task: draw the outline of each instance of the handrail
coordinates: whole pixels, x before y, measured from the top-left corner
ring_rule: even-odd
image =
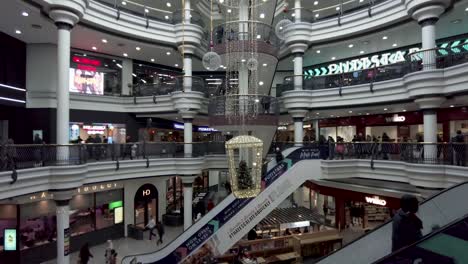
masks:
[[[359,237],[337,250],[332,252],[329,254],[318,259],[315,263],[319,263],[321,260],[325,259],[330,256],[336,254],[342,250],[342,249],[346,248],[367,236],[376,232],[392,222],[394,220],[390,219],[384,223],[378,226],[370,231]],[[464,185],[468,185],[468,181],[467,181],[452,186],[432,195],[428,198],[425,200],[420,202],[420,205],[423,205],[429,202],[435,198],[450,191],[460,187]]]

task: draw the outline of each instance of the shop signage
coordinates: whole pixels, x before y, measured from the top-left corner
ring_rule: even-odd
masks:
[[[16,246],[17,244],[17,233],[16,229],[4,229],[4,250],[7,251],[14,251],[18,248]]]
[[[214,132],[219,131],[215,129],[210,127],[198,127],[197,130],[199,132]]]
[[[85,130],[102,130],[102,131],[106,129],[106,126],[92,125],[84,125],[83,128]]]
[[[308,125],[303,125],[303,127],[304,129],[311,128],[311,124],[306,124]]]
[[[147,196],[151,195],[151,190],[149,189],[144,189],[146,190],[142,190],[142,194],[143,196]]]
[[[396,113],[395,115],[391,117],[387,117],[385,118],[386,122],[404,122],[406,120],[405,116],[398,116]]]
[[[278,126],[277,130],[287,130],[287,126]]]
[[[119,184],[115,183],[108,183],[106,184],[100,184],[90,185],[78,188],[77,191],[79,193],[90,193],[95,192],[102,191],[119,188],[120,186]]]
[[[300,148],[294,151],[289,155],[288,154],[288,159],[292,159],[292,163],[294,163],[300,160],[311,159],[320,159],[320,152],[319,148],[315,147],[302,147],[304,148]]]
[[[178,124],[174,123],[173,127],[175,128],[173,129],[179,129],[183,130],[184,129],[184,125],[182,124]]]
[[[109,210],[111,210],[118,207],[122,207],[123,206],[123,202],[120,200],[121,201],[116,201],[109,203],[108,208],[109,206]]]
[[[73,56],[72,59],[73,62],[83,64],[95,66],[101,66],[101,61],[84,57]]]
[[[387,204],[386,200],[382,199],[381,199],[377,196],[371,197],[367,197],[366,195],[365,199],[367,203],[378,205],[385,206]]]

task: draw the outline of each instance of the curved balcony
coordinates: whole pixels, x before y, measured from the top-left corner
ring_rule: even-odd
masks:
[[[183,17],[183,10],[177,10],[173,12],[167,10],[159,9],[142,4],[135,1],[131,1],[127,0],[126,1],[104,0],[92,0],[97,2],[113,8],[116,10],[116,19],[120,19],[120,13],[123,12],[127,13],[144,18],[148,21],[151,20],[163,22],[167,23],[178,24],[182,23]],[[205,23],[203,22],[201,14],[197,11],[190,9],[191,16],[190,23],[198,25],[203,28],[205,27]]]
[[[239,126],[244,124],[247,125],[270,126],[277,126],[279,117],[279,113],[280,107],[278,98],[264,95],[239,95],[228,95],[215,97],[210,100],[208,108],[208,112],[210,117],[210,126]]]
[[[322,75],[332,71],[324,67],[306,71],[307,75],[295,75],[285,77],[283,83],[277,86],[277,97],[281,96],[283,92],[290,91],[295,89],[306,90],[317,90],[339,88],[338,92],[341,97],[342,89],[349,86],[369,84],[369,91],[373,92],[374,83],[394,79],[401,78],[410,73],[426,70],[442,69],[468,62],[468,44],[463,44],[449,49],[441,48],[426,50],[422,50],[409,54],[405,56],[406,61],[379,67],[373,67],[363,70],[359,70],[336,74]]]
[[[220,24],[213,29],[213,34],[214,50],[219,54],[225,54],[229,49],[229,52],[249,52],[254,48],[249,43],[254,41],[257,45],[257,51],[260,53],[264,53],[276,56],[280,45],[280,41],[275,32],[274,28],[267,24],[257,21],[231,21],[231,22]],[[243,29],[244,26],[247,29]]]

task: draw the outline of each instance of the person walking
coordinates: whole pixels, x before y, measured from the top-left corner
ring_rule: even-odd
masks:
[[[164,233],[164,227],[163,225],[159,220],[156,226],[156,227],[158,234],[159,238],[157,242],[157,245],[162,244],[163,244],[163,240],[162,240]]]
[[[155,219],[151,214],[150,219],[150,221],[148,223],[145,227],[145,230],[149,230],[150,234],[149,232],[149,240],[152,240],[152,237],[157,235],[154,232],[154,231],[156,227],[156,223]]]
[[[464,137],[461,131],[462,130],[458,130],[456,135],[453,140],[455,144],[454,144],[456,160],[456,165],[459,166],[465,166],[465,160],[466,148],[464,142]]]
[[[93,258],[93,256],[90,251],[89,249],[89,245],[90,244],[86,243],[81,247],[79,255],[79,263],[82,264],[86,264],[88,263],[90,258]]]
[[[401,207],[396,213],[393,217],[392,236],[392,253],[398,250],[416,242],[422,238],[422,233],[423,223],[416,214],[418,210],[419,203],[416,197],[412,195],[404,195],[401,199]]]

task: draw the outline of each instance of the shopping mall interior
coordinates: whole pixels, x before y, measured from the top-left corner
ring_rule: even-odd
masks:
[[[468,0],[3,0],[0,5],[0,263],[36,264],[105,263],[141,264],[208,263],[315,263],[319,264],[468,263],[468,112]]]

